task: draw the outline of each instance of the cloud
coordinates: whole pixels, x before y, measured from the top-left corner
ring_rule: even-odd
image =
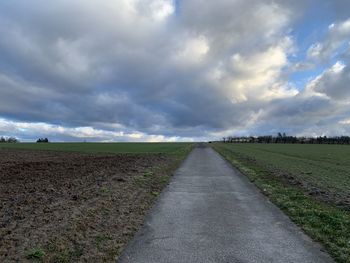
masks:
[[[116,132],[102,129],[98,129],[91,127],[77,127],[71,128],[44,123],[20,122],[9,121],[4,119],[0,119],[0,132],[6,136],[16,136],[25,141],[31,141],[35,138],[44,137],[54,137],[54,141],[87,141],[91,142],[98,141],[108,142],[117,141],[162,142],[165,141],[193,141],[195,138],[181,138],[176,136],[168,137],[160,135],[151,135],[138,132],[130,133],[122,131]]]
[[[231,58],[231,66],[228,73],[226,71],[226,80],[227,84],[231,89],[233,100],[240,101],[253,100],[268,100],[285,97],[292,96],[298,93],[297,91],[287,86],[287,84],[282,77],[282,69],[288,65],[288,61],[287,57],[290,51],[291,41],[287,38],[282,40],[277,44],[259,52],[243,56],[238,53],[234,54]]]
[[[318,95],[323,94],[329,99],[339,100],[339,92],[347,92],[345,86],[348,61],[344,58],[344,69],[339,73],[325,72],[311,83],[309,89],[297,88],[289,79],[289,72],[306,65],[310,67],[310,61],[291,62],[291,58],[299,47],[292,33],[292,28],[300,18],[307,4],[276,0],[223,0],[213,1],[195,0],[183,1],[161,0],[83,0],[72,1],[60,0],[48,5],[42,0],[25,1],[14,0],[0,2],[0,34],[7,37],[0,38],[0,115],[4,134],[10,132],[9,126],[13,127],[17,135],[26,139],[37,137],[37,133],[43,130],[47,136],[65,140],[88,138],[96,140],[182,140],[214,138],[219,135],[237,132],[244,133],[263,133],[274,130],[273,125],[283,130],[298,122],[298,131],[304,130],[298,109],[315,120],[313,124],[319,123],[317,112],[324,112],[316,106],[309,108],[304,104],[320,102],[326,108],[337,106]],[[325,58],[339,49],[348,39],[347,20],[334,22],[325,38],[309,50],[309,57]],[[331,91],[329,85],[336,85]]]
[[[205,57],[208,52],[210,48],[205,37],[201,36],[194,38],[190,38],[182,43],[182,45],[179,49],[179,51],[175,54],[174,59],[175,61],[180,63],[180,66],[184,66],[189,65],[196,63],[201,63]]]
[[[337,61],[332,67],[328,69],[309,83],[308,89],[320,94],[326,96],[335,100],[339,100],[346,101],[350,102],[350,92],[348,84],[350,80],[350,71],[349,67],[342,63],[343,62]]]
[[[333,57],[341,55],[346,50],[350,49],[350,17],[349,19],[335,23],[333,23],[329,26],[327,34],[324,40],[320,42],[315,43],[309,48],[308,53],[309,58],[319,60],[327,61]]]

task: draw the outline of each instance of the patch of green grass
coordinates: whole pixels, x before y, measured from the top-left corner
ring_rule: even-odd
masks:
[[[136,177],[135,178],[136,183],[138,183],[140,185],[146,185],[153,182],[153,180],[156,180],[158,176],[152,171],[147,171],[143,173],[143,174]],[[157,170],[155,167],[154,170]]]
[[[152,191],[151,194],[152,195],[155,197],[158,197],[160,193],[156,191]]]
[[[305,194],[303,190],[297,186],[288,184],[270,170],[261,162],[256,162],[255,159],[249,158],[239,150],[246,146],[241,146],[218,144],[214,144],[214,148],[224,157],[249,178],[273,202],[280,208],[313,239],[323,244],[328,252],[332,255],[337,262],[346,263],[350,263],[350,214],[349,212],[317,200],[310,196]],[[255,151],[250,152],[246,147],[244,153],[249,153],[249,157],[255,157]],[[314,157],[314,161],[317,161],[315,157],[318,154],[310,150],[306,150],[309,154],[312,153]],[[299,164],[289,163],[292,167]],[[259,159],[261,155],[258,153],[257,158]],[[283,149],[279,147],[280,152]],[[288,148],[288,146],[283,147]]]
[[[182,151],[188,146],[193,145],[190,143],[15,143],[11,144],[7,143],[2,143],[4,144],[0,144],[0,149],[10,149],[33,150],[40,150],[63,151],[77,152],[94,153],[124,153],[135,154],[154,153],[177,154]]]
[[[29,259],[36,260],[40,260],[40,261],[44,258],[45,254],[44,250],[43,250],[40,248],[36,248],[31,250],[27,253],[26,258]]]
[[[103,193],[109,193],[111,190],[109,188],[105,187],[101,187],[100,191]]]
[[[152,171],[148,171],[144,173],[143,176],[144,177],[146,178],[149,177],[153,176],[154,173]]]
[[[234,154],[253,159],[271,170],[275,168],[283,172],[287,172],[300,181],[304,182],[308,185],[330,193],[335,196],[340,198],[349,198],[350,194],[350,146],[346,145],[321,145],[299,144],[225,144],[213,144],[222,149],[226,149]]]

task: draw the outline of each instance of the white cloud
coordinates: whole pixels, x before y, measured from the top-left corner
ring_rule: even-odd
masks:
[[[311,94],[316,94],[326,96],[335,100],[350,101],[350,89],[348,88],[348,84],[350,80],[350,74],[349,69],[343,62],[339,61],[334,64],[334,65],[312,80],[307,84],[307,92]]]
[[[309,48],[308,53],[308,57],[312,59],[319,60],[327,61],[333,57],[341,55],[339,52],[343,52],[343,50],[338,51],[343,45],[347,46],[346,50],[350,48],[349,42],[350,38],[350,18],[341,22],[333,23],[328,27],[328,31],[325,39],[321,42],[315,43]]]
[[[179,62],[182,64],[180,66],[184,66],[183,64],[187,64],[191,65],[195,63],[201,63],[210,49],[210,48],[206,39],[203,35],[198,37],[193,37],[183,41],[180,45],[180,50],[176,52],[175,57],[174,56],[175,61]]]
[[[175,10],[174,4],[172,0],[156,0],[151,2],[150,6],[153,12],[153,17],[157,20],[162,20],[173,14]]]
[[[6,136],[12,136],[17,135],[20,139],[25,134],[32,139],[46,136],[50,138],[50,136],[55,138],[73,141],[79,141],[83,140],[92,141],[116,142],[121,141],[133,141],[156,142],[165,142],[188,141],[193,141],[193,138],[181,138],[177,136],[172,136],[168,137],[161,135],[151,135],[139,132],[110,131],[98,129],[91,127],[79,127],[71,128],[44,123],[36,123],[12,121],[0,118],[0,132]],[[28,139],[24,138],[25,142]]]
[[[219,84],[227,88],[226,89],[231,95],[232,102],[243,102],[249,100],[268,100],[287,97],[296,95],[298,93],[294,88],[290,87],[286,81],[282,77],[283,70],[288,64],[288,55],[292,51],[292,41],[288,38],[284,38],[280,42],[261,51],[244,55],[237,53],[232,56],[230,60],[230,65],[226,72],[218,71],[214,71],[213,73],[216,79],[220,78],[223,82]]]
[[[321,54],[323,47],[321,43],[314,43],[308,50],[308,57],[311,58],[317,58],[321,56]]]
[[[339,124],[346,125],[350,125],[350,119],[346,119],[339,121]]]

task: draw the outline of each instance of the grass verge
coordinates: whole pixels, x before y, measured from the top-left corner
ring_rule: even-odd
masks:
[[[147,170],[141,175],[135,178],[135,183],[139,185],[142,188],[146,188],[150,194],[153,203],[160,193],[159,189],[164,189],[169,182],[170,179],[175,171],[180,165],[195,146],[194,144],[188,144],[175,151],[169,155],[172,161],[168,165],[164,166],[155,166],[148,170]],[[152,186],[157,186],[157,189]]]
[[[307,195],[297,186],[288,184],[265,167],[226,148],[220,146],[220,144],[214,144],[213,148],[244,174],[274,203],[283,211],[313,239],[318,242],[322,243],[329,254],[339,263],[350,263],[350,213],[334,206],[317,200],[312,197]]]

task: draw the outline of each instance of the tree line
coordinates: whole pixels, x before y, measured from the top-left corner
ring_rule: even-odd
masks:
[[[4,136],[0,137],[0,143],[16,143],[20,141],[16,138],[14,137],[2,137]]]
[[[248,136],[238,137],[230,136],[222,138],[222,142],[227,143],[280,143],[301,144],[350,144],[350,136],[337,136],[329,137],[325,136],[311,137],[306,137],[288,136],[284,133],[278,133],[277,136],[268,135],[264,136]]]
[[[48,138],[40,138],[35,142],[40,143],[48,143],[49,142]]]
[[[13,137],[7,137],[1,136],[0,139],[0,143],[16,143],[20,142],[17,138]],[[47,143],[49,142],[48,138],[40,138],[35,142],[40,143]]]

